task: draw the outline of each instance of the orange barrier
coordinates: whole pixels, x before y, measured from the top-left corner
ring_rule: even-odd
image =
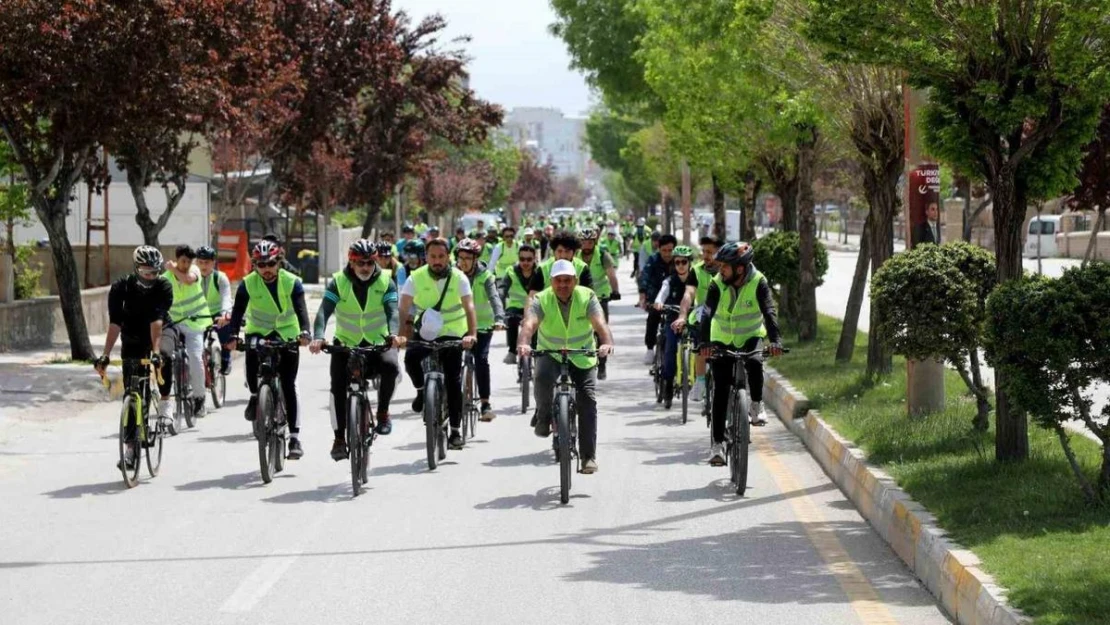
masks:
[[[248,234],[244,231],[221,231],[218,238],[217,251],[218,265],[220,270],[226,273],[230,281],[234,282],[242,280],[252,270],[248,250]]]

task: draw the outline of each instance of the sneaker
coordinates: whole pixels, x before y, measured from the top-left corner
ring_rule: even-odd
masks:
[[[304,453],[302,446],[298,438],[291,438],[288,445],[287,459],[294,460],[302,459]]]
[[[448,439],[448,448],[454,450],[460,450],[464,448],[464,441],[459,430],[457,429],[452,429]]]
[[[125,453],[125,460],[117,462],[117,469],[122,470],[134,470],[136,462],[136,455],[133,448],[129,445]]]
[[[223,363],[222,362],[220,370],[220,375],[225,376],[229,376],[231,373],[231,362]]]
[[[674,391],[674,384],[673,380],[668,380],[663,383],[664,408],[669,411],[673,405]]]
[[[503,360],[503,364],[516,365],[517,363],[517,357],[515,353],[509,352]]]
[[[692,390],[691,396],[691,400],[695,402],[701,402],[704,391],[704,381],[703,379],[696,380]]]
[[[651,365],[654,363],[654,359],[655,355],[654,350],[648,350],[645,354],[643,361],[643,365]]]
[[[411,405],[413,411],[418,414],[422,413],[424,405],[424,394],[423,389],[417,389],[417,394],[413,401]]]
[[[597,373],[598,380],[606,380],[607,378],[606,362],[604,360],[600,360],[598,367],[598,375]]]
[[[595,459],[590,458],[583,461],[580,472],[583,474],[592,474],[596,473],[598,469],[598,465]]]
[[[480,420],[484,422],[489,422],[495,419],[496,416],[493,412],[489,403],[485,402],[481,404],[481,409]]]
[[[333,460],[337,462],[343,461],[349,457],[347,445],[345,441],[341,439],[335,439],[330,454]]]
[[[725,466],[725,457],[723,443],[715,443],[711,445],[710,453],[708,461],[711,466]]]
[[[194,398],[194,415],[199,418],[206,416],[207,412],[206,405],[206,401],[205,397],[200,397],[198,398]]]
[[[767,421],[763,414],[763,401],[752,402],[749,412],[749,419],[752,426],[763,426],[767,425]]]
[[[535,428],[537,424],[538,420],[538,412],[534,410],[530,423],[530,427],[531,427]]]
[[[551,423],[549,419],[539,419],[538,415],[533,418],[534,424],[534,432],[537,437],[546,438],[551,435]]]
[[[245,417],[247,421],[254,421],[256,417],[257,401],[257,395],[251,395],[248,401],[247,406],[245,410]]]
[[[388,414],[378,415],[378,422],[375,431],[380,435],[389,435],[392,431],[392,424],[390,415]]]

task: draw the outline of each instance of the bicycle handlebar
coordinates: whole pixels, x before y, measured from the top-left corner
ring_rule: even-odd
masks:
[[[274,340],[259,338],[252,339],[248,341],[237,337],[235,340],[237,342],[236,351],[243,352],[253,349],[286,349],[290,351],[297,351],[300,347],[299,339],[289,341],[281,340]]]
[[[431,342],[420,340],[410,340],[407,342],[407,346],[423,347],[428,349],[433,352],[448,349],[462,348],[462,340],[440,341]]]
[[[321,351],[331,354],[340,353],[381,353],[392,349],[392,344],[363,346],[347,346],[336,343],[331,344],[325,344],[321,347]]]
[[[532,355],[537,356],[541,356],[545,355],[552,356],[556,355],[563,356],[583,355],[588,356],[595,356],[598,354],[598,350],[592,349],[562,349],[560,350],[533,350]]]
[[[745,352],[731,350],[717,346],[712,346],[709,348],[711,351],[710,358],[727,357],[742,359],[749,359],[758,356],[765,357],[771,355],[771,349],[769,346],[762,349]],[[781,349],[783,353],[790,353],[789,349],[785,347]]]

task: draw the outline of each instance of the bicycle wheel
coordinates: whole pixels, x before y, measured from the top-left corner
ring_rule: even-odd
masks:
[[[218,345],[214,344],[210,346],[208,359],[211,379],[211,394],[214,408],[221,408],[226,400],[226,376],[220,373],[221,350]]]
[[[521,397],[522,401],[521,406],[521,414],[526,413],[529,407],[530,397],[530,386],[532,373],[531,368],[531,357],[521,359],[520,371],[521,383]]]
[[[370,447],[375,435],[373,432],[375,424],[371,419],[371,406],[369,401],[364,395],[362,398],[362,410],[360,422],[360,477],[362,484],[366,484],[368,480],[368,470],[370,459]]]
[[[268,484],[272,481],[274,473],[274,460],[271,447],[272,431],[272,423],[275,406],[275,400],[272,390],[269,385],[263,385],[259,390],[256,413],[255,424],[257,438],[261,477],[263,482]]]
[[[572,435],[570,425],[570,399],[568,395],[561,394],[557,396],[556,421],[556,429],[558,433],[558,454],[560,466],[560,500],[562,504],[568,503],[571,486],[573,460],[570,446]]]
[[[352,494],[355,498],[361,493],[362,483],[361,475],[363,450],[360,423],[360,417],[362,413],[362,398],[357,394],[353,394],[348,398],[346,425],[346,435],[351,471]]]
[[[653,374],[656,397],[656,403],[662,403],[664,391],[664,384],[662,372],[662,348],[657,344],[655,350],[653,370]]]
[[[735,447],[736,450],[733,455],[736,466],[735,475],[736,495],[744,496],[746,490],[749,464],[749,450],[751,439],[751,427],[748,415],[749,405],[746,392],[741,391],[739,394],[737,419],[738,429]]]
[[[149,474],[153,477],[157,476],[159,472],[163,454],[164,426],[157,418],[154,424],[150,423],[144,417],[146,436],[146,462]]]
[[[462,436],[464,441],[469,440],[473,434],[473,430],[470,423],[470,414],[473,407],[473,382],[474,372],[468,355],[464,360],[462,377],[463,379],[463,404],[464,412],[462,422]]]
[[[438,383],[426,378],[424,392],[424,420],[426,428],[426,443],[427,459],[429,470],[436,470],[439,458],[439,449],[440,417],[439,413],[440,405]]]
[[[178,399],[177,404],[179,409],[184,416],[187,427],[191,429],[195,426],[196,417],[194,413],[191,395],[186,395],[188,388],[188,354],[182,349],[178,354],[176,371],[177,377],[175,381]]]
[[[126,433],[128,423],[132,418],[136,405],[132,396],[128,396],[124,401],[121,413],[119,432],[119,468],[126,486],[133,489],[138,483],[140,460],[138,456],[141,452],[141,448],[138,444],[138,424],[136,420],[136,436],[129,440]],[[133,466],[130,471],[126,462],[129,443],[134,451]]]
[[[679,382],[681,386],[681,402],[682,406],[681,413],[681,421],[684,426],[688,420],[688,399],[690,387],[690,377],[688,351],[687,347],[684,343],[680,348],[679,375]]]
[[[727,460],[730,471],[730,480],[733,484],[737,483],[738,479],[739,457],[738,459],[739,449],[738,443],[739,429],[737,419],[739,412],[739,399],[735,391],[730,394],[728,405],[726,430]]]

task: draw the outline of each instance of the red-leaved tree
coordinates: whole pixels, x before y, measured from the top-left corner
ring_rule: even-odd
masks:
[[[550,162],[541,165],[530,152],[524,152],[518,166],[518,176],[510,197],[511,202],[521,202],[526,212],[529,204],[540,204],[549,200],[555,194],[554,181],[554,166]]]

